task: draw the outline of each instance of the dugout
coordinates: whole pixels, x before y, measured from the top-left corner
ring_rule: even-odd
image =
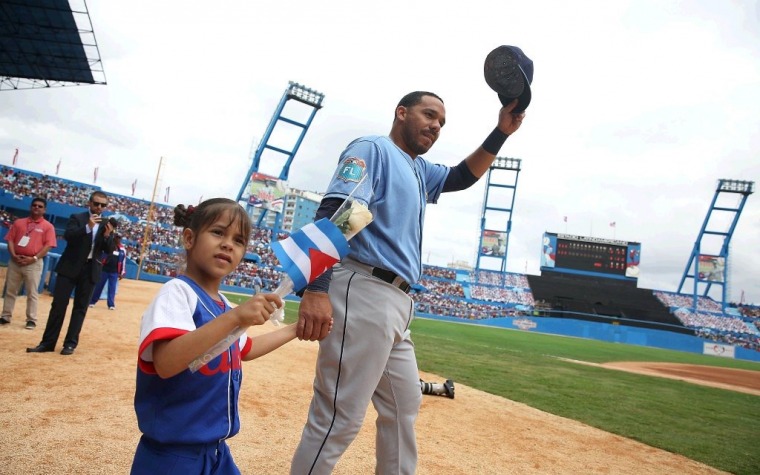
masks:
[[[636,281],[630,281],[556,272],[544,272],[539,276],[531,275],[527,276],[535,301],[545,301],[548,305],[542,313],[546,316],[558,318],[565,318],[648,328],[662,329],[673,332],[693,334],[692,330],[684,326],[654,295],[652,290],[638,288]]]

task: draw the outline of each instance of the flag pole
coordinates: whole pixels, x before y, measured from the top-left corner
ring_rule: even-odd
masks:
[[[137,272],[136,279],[139,280],[142,267],[143,267],[145,255],[149,246],[149,240],[151,232],[151,227],[155,210],[156,193],[163,165],[163,157],[160,157],[159,165],[154,183],[153,192],[148,212],[147,221],[144,233]]]

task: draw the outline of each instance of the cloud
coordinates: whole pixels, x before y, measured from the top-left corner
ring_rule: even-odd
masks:
[[[445,99],[448,121],[438,142],[425,158],[453,166],[478,146],[497,122],[499,102],[483,79],[483,59],[492,48],[505,43],[519,45],[535,62],[534,98],[522,129],[508,140],[500,154],[523,160],[515,195],[507,269],[538,274],[541,236],[546,230],[642,242],[641,287],[676,289],[720,178],[757,180],[760,175],[760,117],[755,110],[760,98],[760,25],[757,2],[660,2],[649,0],[614,2],[485,2],[423,4],[394,0],[370,6],[342,0],[318,6],[307,2],[227,2],[217,6],[173,0],[158,3],[138,2],[128,8],[113,1],[88,4],[108,85],[1,93],[0,148],[8,164],[16,147],[20,149],[21,167],[51,174],[61,159],[63,177],[90,182],[94,166],[100,167],[98,184],[112,192],[130,195],[132,181],[139,179],[136,196],[149,199],[156,184],[160,199],[166,186],[171,186],[171,203],[194,203],[202,196],[236,196],[246,178],[255,146],[264,135],[289,81],[295,81],[325,93],[324,107],[315,114],[289,172],[291,186],[320,192],[327,186],[341,150],[357,136],[388,133],[395,104],[403,94],[416,89],[435,91]],[[440,265],[459,259],[475,264],[485,183],[482,179],[471,190],[444,196],[427,213],[422,257]],[[760,303],[759,257],[752,250],[760,235],[760,204],[753,194],[746,202],[731,241],[731,298],[737,301],[743,289],[750,300]],[[262,160],[261,170],[277,176],[282,168],[282,157]]]

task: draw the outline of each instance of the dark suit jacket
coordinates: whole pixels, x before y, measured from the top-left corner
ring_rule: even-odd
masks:
[[[89,220],[89,211],[72,214],[68,220],[64,234],[64,238],[67,243],[55,269],[58,274],[71,278],[76,278],[85,266],[90,266],[90,278],[93,284],[99,282],[102,270],[102,263],[98,258],[102,252],[110,253],[114,250],[113,233],[106,239],[104,235],[106,219],[100,222],[93,246],[91,235],[87,233],[86,226]],[[94,259],[88,262],[88,256],[92,245]]]

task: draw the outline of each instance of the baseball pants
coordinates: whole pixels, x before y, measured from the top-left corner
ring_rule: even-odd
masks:
[[[235,464],[227,444],[223,441],[205,444],[162,444],[142,436],[138,444],[130,474],[132,475],[240,475],[240,471]]]
[[[415,353],[408,329],[413,316],[413,300],[396,287],[363,273],[361,269],[344,262],[335,268],[329,292],[334,318],[333,330],[320,344],[314,383],[314,392],[302,437],[292,460],[291,475],[329,474],[361,428],[370,400],[377,411],[376,428],[376,474],[414,474],[417,462],[417,450],[414,426],[422,399]]]

